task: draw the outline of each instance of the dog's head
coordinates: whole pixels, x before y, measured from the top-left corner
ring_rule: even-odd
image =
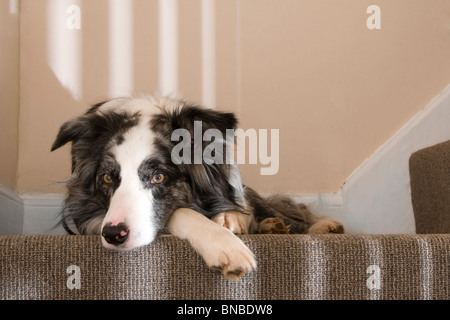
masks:
[[[67,184],[68,192],[63,213],[62,222],[66,229],[75,229],[82,234],[101,234],[104,246],[108,248],[129,249],[149,243],[163,230],[170,216],[177,208],[188,207],[210,216],[221,211],[230,210],[239,206],[242,196],[239,192],[241,181],[236,167],[225,162],[194,164],[194,122],[202,121],[202,134],[209,129],[217,130],[225,135],[227,129],[234,129],[237,122],[233,114],[192,106],[180,100],[146,98],[115,99],[93,106],[86,114],[63,124],[52,147],[52,151],[72,141],[72,174]],[[184,152],[192,146],[191,163],[173,163],[173,149],[183,143],[188,148]],[[173,140],[173,132],[178,129],[183,129],[192,137],[190,141]],[[201,151],[204,151],[207,143],[202,141]],[[220,142],[225,150],[226,146],[225,140]]]

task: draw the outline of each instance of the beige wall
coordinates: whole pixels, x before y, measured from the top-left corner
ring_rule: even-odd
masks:
[[[2,0],[0,3],[0,134],[0,183],[12,189],[16,188],[16,179],[18,155],[18,125],[19,103],[19,16],[15,7],[10,7],[8,1]]]
[[[254,174],[246,176],[250,182],[267,190],[273,187],[300,192],[331,192],[336,190],[355,169],[408,120],[422,108],[450,82],[450,1],[444,1],[336,1],[289,1],[259,0],[241,2],[242,29],[241,42],[242,65],[241,96],[243,125],[250,127],[271,127],[280,128],[280,171],[275,180]],[[368,30],[366,26],[366,7],[376,3],[381,9],[381,30]]]
[[[242,165],[245,183],[263,192],[281,190],[299,193],[335,192],[352,171],[357,167],[450,82],[450,2],[446,0],[425,1],[421,0],[338,1],[260,0],[220,1],[216,2],[216,100],[218,108],[237,112],[243,128],[280,129],[280,167],[277,176],[260,176],[260,165]],[[81,39],[81,96],[75,98],[49,66],[50,35],[57,31],[49,27],[47,19],[52,1],[36,0],[22,0],[20,16],[20,107],[12,84],[1,75],[1,114],[2,136],[0,140],[0,183],[15,187],[21,193],[63,193],[64,188],[54,182],[66,179],[70,173],[69,146],[50,154],[50,147],[61,123],[85,111],[89,105],[108,98],[109,92],[109,73],[108,1],[61,0],[67,6],[75,3],[81,6],[81,30],[63,30],[69,42],[72,37]],[[134,22],[133,53],[133,90],[138,93],[152,93],[158,90],[158,1],[136,0],[133,8]],[[201,0],[183,0],[178,2],[178,90],[191,100],[200,102],[202,95],[201,72]],[[4,58],[3,47],[14,47],[14,37],[6,37],[3,27],[1,67],[14,76],[14,53]],[[368,30],[366,9],[372,3],[381,7],[381,30]],[[14,158],[17,139],[14,134],[19,111],[18,159]],[[9,1],[1,0],[2,9]],[[6,12],[2,10],[2,26]],[[18,162],[16,181],[14,170]]]

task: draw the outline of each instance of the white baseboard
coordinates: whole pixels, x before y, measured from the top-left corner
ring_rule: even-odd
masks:
[[[58,225],[59,219],[59,214],[64,199],[64,195],[53,194],[21,195],[4,186],[0,185],[0,234],[39,234],[60,235],[66,233],[62,227]]]
[[[22,195],[23,203],[23,234],[48,234],[55,235],[66,234],[65,230],[59,223],[60,219],[59,214],[60,214],[64,199],[64,195],[58,194],[39,194],[37,195]]]
[[[334,219],[343,223],[347,233],[370,233],[377,234],[400,233],[415,233],[415,225],[411,197],[409,173],[409,158],[412,153],[421,149],[450,139],[450,85],[405,125],[352,173],[337,192],[325,194],[292,194],[293,198],[300,202],[307,204],[312,210],[321,215]],[[56,226],[59,219],[58,215],[64,199],[64,195],[47,194],[29,195],[20,195],[9,189],[0,185],[0,234],[22,233],[27,234],[66,234],[61,226]]]
[[[334,193],[305,194],[289,194],[296,202],[302,203],[306,205],[314,212],[318,215],[327,217],[333,219],[339,220],[342,215],[344,204],[342,195],[341,191]]]
[[[0,185],[0,234],[21,234],[23,230],[23,202],[19,194],[4,186]]]

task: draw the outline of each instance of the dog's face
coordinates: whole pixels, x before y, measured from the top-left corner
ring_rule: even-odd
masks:
[[[107,248],[122,249],[131,249],[151,242],[162,231],[170,216],[177,208],[186,207],[192,208],[207,215],[231,208],[239,202],[232,186],[233,168],[226,164],[175,164],[171,158],[172,149],[177,142],[172,141],[171,136],[174,130],[184,128],[192,133],[194,121],[203,121],[203,130],[214,128],[224,132],[228,129],[234,129],[237,121],[232,114],[186,105],[183,101],[162,99],[158,100],[149,97],[136,99],[116,99],[96,105],[84,115],[68,122],[63,125],[52,147],[52,151],[72,141],[72,175],[68,183],[68,193],[63,214],[63,224],[66,228],[70,224],[83,234],[102,234],[102,244]]]

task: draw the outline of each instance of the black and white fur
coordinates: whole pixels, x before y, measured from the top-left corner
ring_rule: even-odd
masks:
[[[52,147],[52,151],[72,141],[72,174],[67,183],[68,191],[62,215],[62,224],[69,233],[92,234],[102,234],[102,245],[109,249],[127,250],[150,243],[161,233],[168,232],[180,238],[187,239],[204,259],[208,266],[218,268],[229,278],[235,279],[257,267],[254,255],[235,234],[258,233],[343,233],[342,225],[331,220],[316,217],[304,205],[296,203],[286,196],[278,195],[264,198],[242,183],[238,167],[234,164],[205,164],[174,164],[171,160],[171,152],[177,141],[171,141],[171,134],[175,129],[184,128],[192,133],[194,121],[202,121],[203,131],[212,128],[220,130],[225,135],[226,129],[235,129],[237,124],[234,114],[200,107],[181,100],[147,96],[136,98],[119,98],[96,104],[83,115],[63,124]]]

